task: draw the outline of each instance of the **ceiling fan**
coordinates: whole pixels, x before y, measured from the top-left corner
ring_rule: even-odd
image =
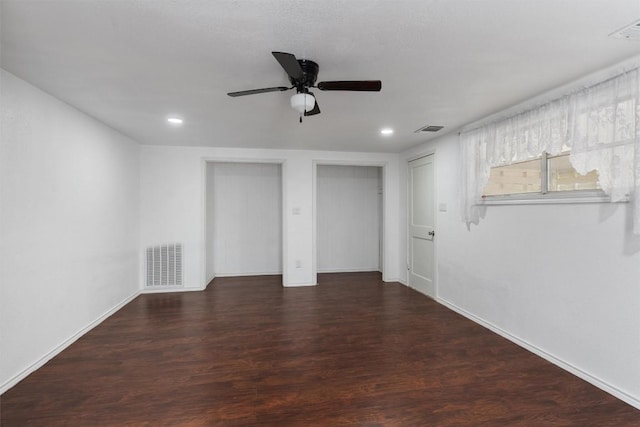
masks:
[[[316,88],[323,91],[381,91],[381,80],[375,80],[343,81],[325,81],[316,83],[319,67],[317,63],[311,60],[297,59],[293,54],[281,52],[272,52],[272,54],[286,72],[292,85],[291,87],[281,86],[233,92],[228,93],[229,96],[234,97],[257,94],[262,93],[284,91],[296,88],[296,94],[291,97],[291,107],[300,113],[300,122],[302,122],[302,115],[307,116],[317,115],[321,112],[315,98],[315,96],[310,90],[310,88]]]

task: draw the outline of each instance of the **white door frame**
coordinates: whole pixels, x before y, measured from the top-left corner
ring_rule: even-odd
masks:
[[[286,169],[287,163],[285,159],[263,158],[246,158],[212,157],[203,157],[201,160],[201,165],[202,198],[203,225],[204,235],[203,233],[201,276],[202,290],[206,289],[207,286],[211,280],[207,276],[207,193],[207,163],[243,163],[258,164],[262,163],[273,164],[277,164],[281,166],[282,184],[281,182],[282,200],[282,280],[283,287],[287,281],[287,275],[286,262],[288,251],[287,240],[287,236],[286,193]],[[213,276],[215,279],[215,271]]]
[[[389,259],[387,251],[388,244],[386,220],[387,216],[386,210],[387,206],[387,184],[386,182],[388,162],[384,161],[379,162],[346,160],[342,161],[338,160],[313,160],[312,173],[313,174],[312,203],[312,278],[317,285],[317,196],[317,166],[322,165],[357,166],[365,166],[380,167],[382,172],[382,190],[383,194],[382,207],[382,233],[381,237],[383,246],[382,251],[382,263],[380,267],[382,271],[382,281],[388,281],[385,275],[386,267],[385,269],[386,260]]]
[[[438,265],[437,261],[438,255],[438,247],[437,243],[438,239],[437,224],[438,200],[437,193],[438,184],[437,179],[437,162],[436,149],[428,150],[407,158],[405,166],[406,174],[406,216],[405,220],[406,224],[406,256],[405,261],[407,274],[406,281],[407,286],[411,287],[410,280],[410,261],[411,230],[410,232],[411,222],[411,185],[410,162],[429,156],[433,156],[434,174],[434,186],[433,190],[434,200],[434,230],[436,233],[433,240],[433,277],[434,293],[433,298],[438,300]]]

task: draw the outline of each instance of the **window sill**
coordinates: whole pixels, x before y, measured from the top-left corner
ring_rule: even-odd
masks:
[[[572,192],[569,194],[555,193],[539,194],[523,194],[496,196],[487,196],[478,202],[478,205],[520,205],[543,204],[572,204],[595,203],[607,203],[611,202],[610,197],[599,191],[582,191],[578,192]],[[628,198],[619,202],[629,202]]]

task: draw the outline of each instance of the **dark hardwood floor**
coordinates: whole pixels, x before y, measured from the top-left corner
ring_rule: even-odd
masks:
[[[322,275],[318,288],[281,288],[280,277],[218,278],[205,292],[141,295],[1,397],[1,426],[482,426],[640,426],[640,412],[630,406],[400,284],[383,284],[378,273]]]

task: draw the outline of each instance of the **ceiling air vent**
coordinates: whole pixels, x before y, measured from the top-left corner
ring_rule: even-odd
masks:
[[[427,125],[416,130],[415,133],[428,132],[437,132],[441,130],[444,126]]]
[[[640,41],[640,20],[638,20],[617,30],[609,35],[610,37],[638,41]]]

